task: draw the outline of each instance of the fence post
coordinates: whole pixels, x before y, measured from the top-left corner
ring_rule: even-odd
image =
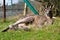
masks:
[[[25,16],[27,12],[27,6],[25,2],[24,7],[24,14],[23,15]]]
[[[2,14],[3,18],[3,22],[7,21],[6,20],[6,9],[5,4],[5,0],[3,0],[3,16]]]

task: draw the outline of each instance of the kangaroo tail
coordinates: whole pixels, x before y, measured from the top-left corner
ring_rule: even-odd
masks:
[[[5,29],[1,32],[5,32],[9,30],[9,26],[8,28]]]

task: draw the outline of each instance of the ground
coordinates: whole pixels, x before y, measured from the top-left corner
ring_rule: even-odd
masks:
[[[14,20],[10,20],[12,21],[7,20],[6,23],[4,23],[0,21],[0,36],[0,40],[60,40],[60,18],[56,18],[53,25],[49,25],[42,28],[38,30],[33,29],[35,30],[31,29],[33,30],[27,32],[22,30],[13,31],[13,30],[10,31],[9,29],[9,31],[4,33],[2,32],[1,31],[7,27],[9,26],[7,25],[14,23],[16,21]]]

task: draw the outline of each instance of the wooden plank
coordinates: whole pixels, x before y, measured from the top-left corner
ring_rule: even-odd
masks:
[[[24,14],[23,15],[25,16],[27,12],[27,6],[25,2],[24,7]]]

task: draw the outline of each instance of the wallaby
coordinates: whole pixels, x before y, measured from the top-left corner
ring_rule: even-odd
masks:
[[[53,15],[52,14],[50,6],[49,8],[45,9],[45,14],[43,15],[41,15],[29,16],[22,19],[19,19],[18,21],[11,25],[8,25],[10,26],[1,32],[5,32],[10,29],[14,29],[15,30],[19,28],[20,29],[22,29],[28,31],[30,29],[28,25],[30,24],[34,24],[39,27],[43,26],[41,25],[52,24],[53,23],[52,19]]]

